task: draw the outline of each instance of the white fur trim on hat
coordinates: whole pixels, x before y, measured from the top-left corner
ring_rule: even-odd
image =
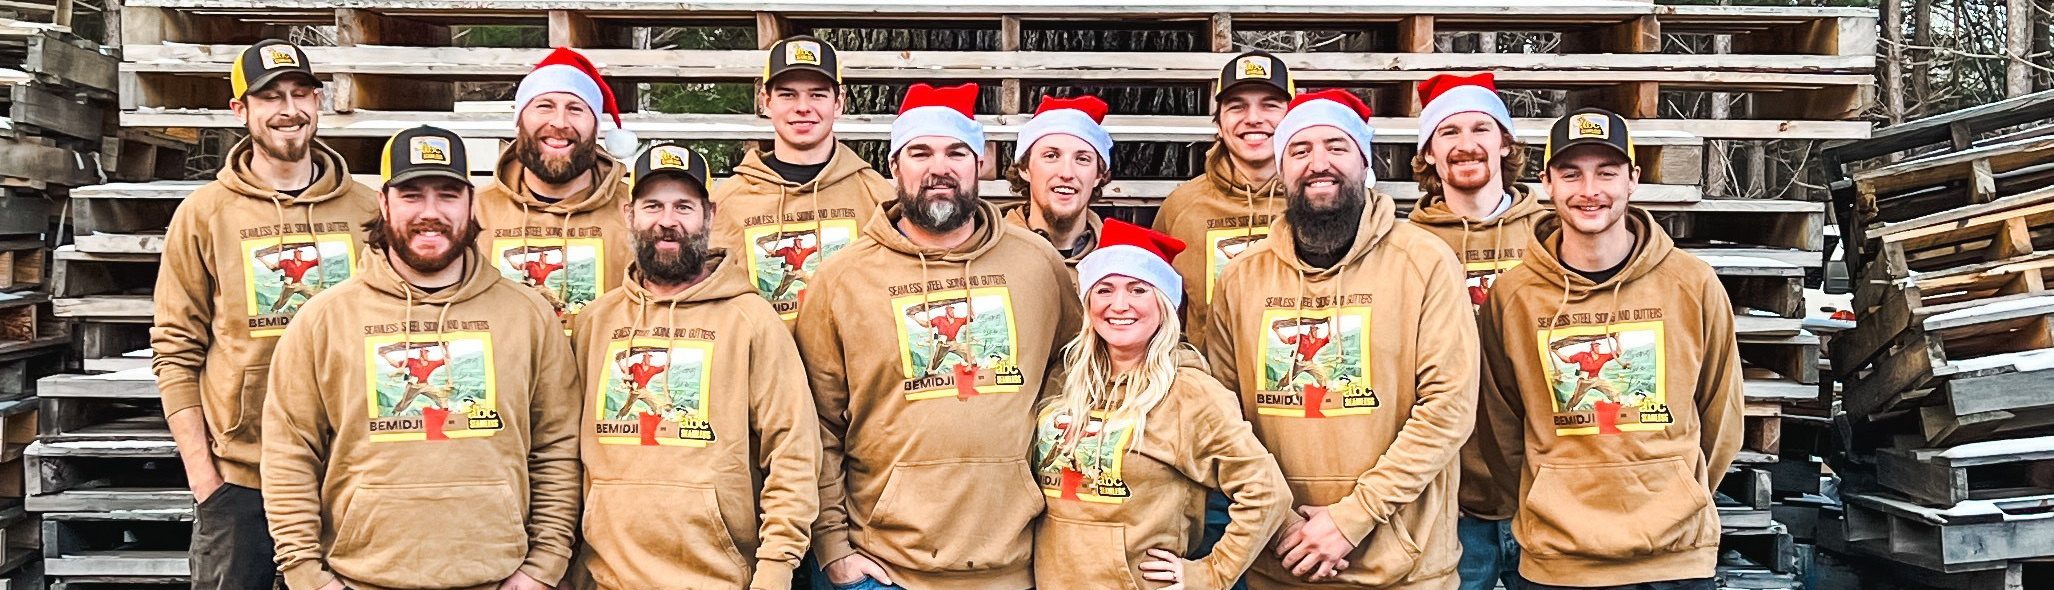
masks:
[[[1117,244],[1097,249],[1086,255],[1078,264],[1080,298],[1086,297],[1091,287],[1107,276],[1116,275],[1128,276],[1151,284],[1169,299],[1173,308],[1181,306],[1183,290],[1182,280],[1171,265],[1160,256],[1141,247],[1125,244]]]
[[[1102,162],[1109,162],[1113,139],[1099,123],[1082,111],[1074,109],[1058,109],[1044,112],[1033,117],[1019,129],[1014,152],[1014,161],[1020,161],[1035,142],[1048,135],[1068,135],[1076,137],[1084,141],[1096,150]]]
[[[1371,150],[1375,132],[1353,109],[1332,100],[1321,99],[1304,102],[1290,109],[1278,125],[1272,140],[1274,156],[1281,162],[1293,137],[1300,132],[1312,127],[1321,126],[1335,127],[1354,140],[1365,162],[1365,184],[1375,184],[1376,178],[1373,167],[1367,166],[1371,161]]]
[[[523,110],[536,98],[544,94],[560,92],[569,93],[581,99],[601,122],[601,129],[611,125],[608,116],[603,112],[606,103],[598,82],[584,71],[570,65],[555,64],[535,69],[523,78],[517,89],[515,100],[516,110]]]
[[[967,143],[975,154],[981,159],[985,154],[985,138],[983,125],[974,119],[964,116],[960,111],[944,106],[923,106],[908,110],[898,116],[891,126],[890,143],[890,155],[895,156],[908,143],[915,138],[927,136],[941,136],[957,139]]]
[[[1483,86],[1466,85],[1449,89],[1425,106],[1419,119],[1420,126],[1419,130],[1418,147],[1424,149],[1436,129],[1448,118],[1464,112],[1481,112],[1497,120],[1503,131],[1509,134],[1514,133],[1512,118],[1506,105],[1497,93]]]

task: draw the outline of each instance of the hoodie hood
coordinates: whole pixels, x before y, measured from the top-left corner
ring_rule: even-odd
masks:
[[[782,187],[794,193],[804,194],[816,192],[845,180],[855,177],[871,168],[859,155],[845,145],[837,142],[833,153],[823,169],[811,182],[801,183],[787,181],[764,162],[764,152],[751,149],[734,169],[734,176],[749,183],[769,185],[765,189],[772,187]]]
[[[640,305],[645,304],[694,303],[726,300],[754,293],[739,259],[730,258],[726,249],[715,247],[709,250],[705,264],[712,269],[703,280],[682,292],[664,297],[656,296],[644,287],[638,262],[632,261],[628,263],[627,278],[622,287],[631,302]]]
[[[1351,247],[1332,268],[1316,268],[1306,263],[1298,257],[1295,248],[1295,237],[1288,219],[1279,214],[1267,241],[1267,247],[1298,272],[1311,277],[1330,277],[1339,270],[1357,263],[1391,231],[1395,224],[1395,204],[1392,198],[1372,188],[1366,190],[1366,201],[1362,218]]]
[[[1486,225],[1515,224],[1525,219],[1547,213],[1548,209],[1539,203],[1538,198],[1528,186],[1520,183],[1512,183],[1509,188],[1514,200],[1508,210],[1497,218],[1489,221],[1466,218],[1455,213],[1446,201],[1444,194],[1427,194],[1419,201],[1408,218],[1411,222],[1429,226],[1462,227],[1467,220],[1469,226],[1480,228]]]
[[[1523,264],[1532,267],[1544,282],[1565,291],[1565,296],[1572,303],[1619,284],[1640,278],[1659,267],[1676,249],[1673,240],[1658,226],[1650,213],[1637,207],[1630,207],[1623,221],[1635,237],[1635,246],[1625,267],[1607,282],[1598,284],[1571,270],[1559,260],[1558,254],[1562,238],[1561,219],[1553,214],[1543,218],[1535,227],[1536,247],[1527,248]]]
[[[307,205],[331,200],[348,193],[351,187],[346,161],[340,154],[319,140],[312,140],[309,147],[309,155],[315,163],[315,179],[297,198],[280,192],[276,188],[264,185],[250,169],[255,147],[252,139],[246,137],[231,148],[224,158],[226,163],[216,175],[217,180],[232,192],[248,197],[272,201],[288,206]]]
[[[535,210],[557,215],[564,215],[594,211],[613,205],[616,192],[625,196],[629,188],[625,178],[629,168],[603,151],[599,153],[595,167],[597,177],[591,187],[575,195],[570,195],[555,203],[549,203],[535,197],[524,185],[524,167],[519,161],[516,148],[509,146],[501,152],[493,181],[518,203]]]
[[[457,264],[463,265],[464,273],[458,283],[433,293],[428,292],[408,282],[397,272],[393,258],[381,249],[367,248],[360,264],[365,282],[368,287],[382,294],[425,304],[440,305],[456,304],[476,297],[484,293],[501,280],[498,272],[483,260],[475,248],[467,250]]]
[[[1232,164],[1230,153],[1221,141],[1215,141],[1213,146],[1207,152],[1204,169],[1205,176],[1220,193],[1244,199],[1261,198],[1283,199],[1283,190],[1281,174],[1274,175],[1266,181],[1256,182],[1244,178]]]
[[[999,244],[1003,233],[1000,224],[1002,214],[996,205],[981,199],[974,201],[973,234],[964,244],[950,250],[923,247],[913,243],[895,225],[903,216],[903,202],[895,200],[884,205],[883,215],[874,216],[863,230],[864,235],[890,250],[923,258],[932,257],[937,261],[954,263],[975,260]]]

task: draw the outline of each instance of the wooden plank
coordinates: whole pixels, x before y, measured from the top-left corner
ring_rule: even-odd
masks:
[[[21,180],[39,187],[46,183],[50,185],[81,186],[100,182],[96,162],[85,154],[66,148],[0,139],[0,175]]]
[[[46,76],[60,83],[76,87],[97,90],[104,93],[114,93],[118,90],[117,79],[120,63],[116,58],[98,52],[85,49],[51,37],[38,36],[29,38],[28,58],[23,67],[28,71]]]
[[[1913,340],[1895,352],[1882,356],[1871,369],[1868,375],[1856,378],[1846,386],[1842,397],[1847,415],[1860,419],[1869,419],[1881,413],[1893,410],[1897,404],[1912,396],[1924,396],[1922,390],[1931,379],[1934,367],[1943,365],[1942,354],[1929,340]],[[1835,367],[1843,366],[1836,362]]]
[[[153,313],[151,298],[146,295],[133,296],[129,295],[98,295],[89,297],[75,298],[61,298],[53,300],[53,312],[57,317],[66,318],[92,319],[102,321],[122,321],[145,322],[150,321]]]
[[[190,576],[188,555],[183,551],[123,551],[90,551],[44,561],[45,574],[52,576]]]
[[[28,125],[53,133],[74,138],[98,141],[105,135],[106,111],[97,106],[60,95],[43,86],[33,85],[16,85],[11,88],[12,100],[10,115],[13,122],[19,125]]]
[[[2054,137],[2032,137],[1914,160],[1859,172],[1853,176],[1858,185],[1867,185],[1879,194],[1910,188],[1914,188],[1937,181],[1963,177],[1973,162],[1986,159],[1990,168],[2006,171],[2043,162],[2047,152],[2054,151]]]
[[[1465,22],[1502,22],[1509,13],[1535,20],[1596,24],[1616,23],[1623,17],[1658,14],[1701,27],[1804,22],[1817,19],[1873,16],[1873,10],[1821,7],[1702,6],[1656,6],[1650,3],[1601,0],[1562,0],[1541,4],[1511,0],[1471,0],[1463,2],[1404,1],[1387,3],[1361,3],[1342,0],[1267,0],[1260,2],[1226,2],[1218,0],[1175,0],[1137,4],[1111,4],[1074,0],[1031,2],[1016,0],[921,0],[901,2],[776,0],[762,3],[739,0],[694,0],[688,8],[701,13],[743,15],[758,11],[805,15],[887,15],[898,17],[933,15],[963,17],[1060,11],[1064,16],[1127,17],[1202,16],[1222,12],[1245,16],[1324,18],[1331,17],[1399,17],[1415,13],[1467,17]],[[580,9],[598,12],[662,13],[681,9],[676,2],[661,0],[407,0],[406,10],[428,13],[463,11],[493,13]],[[184,8],[212,12],[281,12],[276,0],[132,0],[125,5]],[[354,5],[354,0],[303,0],[292,3],[296,10],[322,10]]]
[[[346,47],[369,45],[410,45],[445,46],[451,38],[451,32],[447,26],[419,20],[387,16],[370,9],[356,8],[337,8],[335,12],[338,45]]]
[[[1222,53],[1233,52],[1234,48],[1232,14],[1223,12],[1212,14],[1209,20],[1210,27],[1209,44],[1211,52]],[[1009,14],[1006,18],[1017,19]]]

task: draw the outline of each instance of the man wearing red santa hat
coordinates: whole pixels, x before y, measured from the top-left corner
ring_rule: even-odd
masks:
[[[504,276],[539,292],[566,322],[597,296],[617,286],[632,252],[632,237],[619,210],[628,198],[627,168],[620,159],[631,155],[636,146],[634,135],[621,127],[620,110],[611,89],[590,60],[572,49],[558,47],[520,82],[515,98],[517,138],[499,157],[492,182],[477,193],[477,216],[485,231],[481,243],[487,258]]]
[[[1094,96],[1086,95],[1072,98],[1044,97],[1032,118],[1020,129],[1014,152],[1014,163],[1005,173],[1015,195],[1027,197],[1028,201],[1002,207],[1006,223],[1029,229],[1047,239],[1072,269],[1096,247],[1104,222],[1089,207],[1109,181],[1109,155],[1114,141],[1101,124],[1109,108],[1105,102]]]

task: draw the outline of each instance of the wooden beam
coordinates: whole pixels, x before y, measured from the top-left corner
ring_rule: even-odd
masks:
[[[756,34],[758,49],[768,49],[777,42],[789,35],[790,24],[786,17],[775,12],[755,12]]]
[[[389,16],[368,9],[350,8],[336,9],[338,45],[345,47],[368,45],[448,46],[452,38],[449,26],[406,18]]]
[[[1021,113],[1026,99],[1023,95],[1022,81],[1014,76],[1002,79],[1000,86],[1000,113],[1009,115]],[[1000,51],[1021,51],[1023,44],[1022,23],[1020,17],[1013,15],[1001,16],[1000,40]]]
[[[1233,18],[1231,13],[1221,12],[1212,14],[1209,20],[1210,28],[1210,48],[1212,52],[1223,53],[1233,52],[1235,45],[1233,33]]]
[[[37,85],[16,85],[11,88],[12,100],[10,115],[15,124],[32,126],[47,132],[84,140],[99,141],[106,135],[106,111],[95,103],[84,102],[52,92],[48,87]]]
[[[52,81],[79,88],[91,89],[111,94],[118,89],[119,60],[114,57],[80,47],[56,38],[44,36],[34,36],[29,38],[28,58],[24,66],[27,71],[49,77]]]

